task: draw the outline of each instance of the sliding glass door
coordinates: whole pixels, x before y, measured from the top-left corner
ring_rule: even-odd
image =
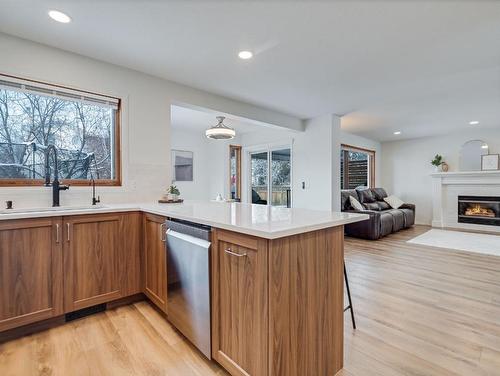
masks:
[[[250,159],[250,186],[251,202],[255,204],[260,204],[284,207],[291,207],[291,172],[292,168],[291,151],[291,147],[281,147],[264,150],[255,151],[249,153]]]
[[[271,174],[270,178],[271,182],[271,205],[274,206],[291,207],[291,152],[290,147],[286,149],[280,149],[271,151]]]
[[[255,204],[268,204],[268,196],[269,180],[268,178],[269,174],[269,170],[268,151],[264,152],[256,152],[250,153],[251,182],[251,202]]]

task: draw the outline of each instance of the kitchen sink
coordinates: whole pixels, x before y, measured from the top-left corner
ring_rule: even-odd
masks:
[[[104,209],[108,207],[105,205],[85,205],[83,206],[70,206],[48,207],[27,208],[11,209],[6,209],[0,210],[0,214],[20,214],[27,213],[50,212],[67,211],[90,210],[95,210]]]

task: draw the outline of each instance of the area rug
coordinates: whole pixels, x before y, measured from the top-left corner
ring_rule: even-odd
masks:
[[[406,242],[409,243],[418,244],[428,246],[451,249],[490,255],[500,256],[500,235],[495,235],[475,233],[454,231],[436,229],[432,229]]]

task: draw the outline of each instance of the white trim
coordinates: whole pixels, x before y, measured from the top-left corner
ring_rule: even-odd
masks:
[[[480,195],[487,196],[498,195],[500,191],[500,171],[470,171],[466,172],[457,172],[435,173],[431,174],[432,178],[432,205],[433,213],[432,226],[440,228],[454,228],[495,232],[500,232],[500,227],[463,223],[458,222],[457,204],[459,195]]]
[[[30,93],[42,96],[54,97],[69,101],[76,101],[82,103],[107,107],[117,110],[120,100],[121,99],[105,95],[102,95],[81,90],[64,87],[60,85],[46,83],[33,80],[7,76],[0,74],[0,89],[25,93]]]
[[[469,176],[473,177],[474,176],[493,176],[498,175],[500,178],[500,170],[492,170],[494,171],[488,170],[490,171],[465,171],[443,172],[437,172],[429,174],[433,177],[453,177],[458,176],[462,177]]]

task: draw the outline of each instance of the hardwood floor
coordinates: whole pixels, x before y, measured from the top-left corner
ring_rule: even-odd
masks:
[[[345,366],[340,375],[346,376],[439,375],[465,375],[469,376],[500,375],[500,257],[483,255],[408,244],[406,241],[428,230],[424,225],[397,233],[378,241],[369,242],[350,238],[346,239],[346,262],[358,329],[353,332],[349,315],[345,315]]]
[[[228,375],[214,363],[208,361],[191,345],[145,300],[132,305],[124,306],[70,322],[58,327],[26,337],[0,344],[0,376],[51,375],[71,376],[126,375]]]
[[[418,226],[377,241],[368,241],[346,238],[346,261],[358,328],[352,331],[349,313],[345,313],[345,368],[337,375],[346,376],[434,376],[465,375],[469,376],[500,375],[500,258],[496,257],[407,244],[406,241],[430,228]],[[207,361],[146,302],[139,302],[129,306],[121,307],[66,324],[37,334],[0,344],[0,376],[49,375],[227,375],[224,371],[214,364]]]

